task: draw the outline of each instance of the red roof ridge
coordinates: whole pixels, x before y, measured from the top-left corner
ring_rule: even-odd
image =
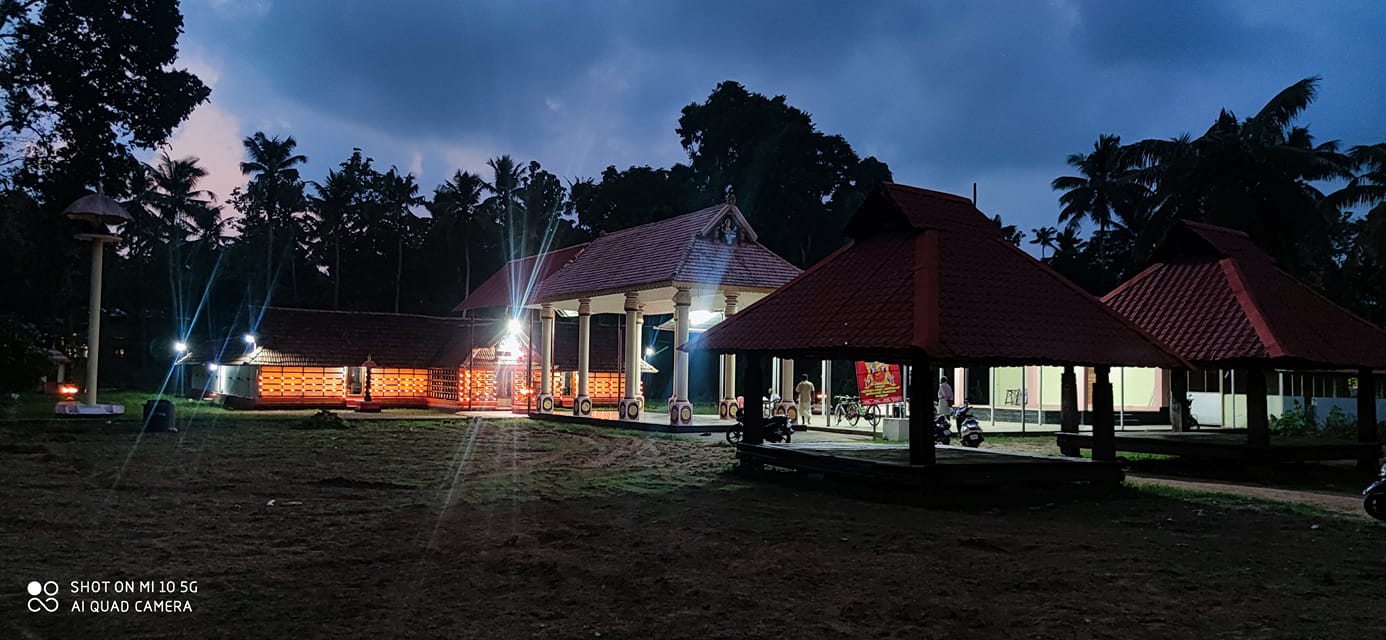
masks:
[[[1263,344],[1270,358],[1280,357],[1286,354],[1281,342],[1275,335],[1259,306],[1255,301],[1235,258],[1225,257],[1217,261],[1235,298],[1248,321]]]
[[[1101,311],[1131,330],[1157,349],[1174,358],[1186,368],[1193,368],[1190,363],[1174,350],[1133,322],[1104,302],[1061,275],[1051,267],[1041,262],[1032,255],[1001,237],[996,237],[992,240],[1036,263],[1040,271],[1050,278],[1082,296],[1092,300]]]

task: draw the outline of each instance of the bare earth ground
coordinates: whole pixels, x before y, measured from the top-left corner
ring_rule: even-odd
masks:
[[[771,472],[752,483],[725,472],[733,462],[730,448],[693,440],[506,421],[359,422],[347,430],[295,430],[291,421],[221,418],[215,423],[138,439],[127,425],[10,423],[0,433],[0,638],[142,637],[838,638],[1382,638],[1386,633],[1381,584],[1386,571],[1386,527],[1333,514],[1180,500],[1129,489],[1102,496],[1008,490],[953,496],[949,506],[922,504],[899,494]],[[124,597],[67,595],[69,580],[197,580],[191,613],[71,613],[70,601]],[[59,613],[28,613],[24,586],[32,579],[63,584]]]

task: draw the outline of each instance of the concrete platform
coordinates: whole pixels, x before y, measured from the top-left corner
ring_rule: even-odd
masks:
[[[1257,447],[1247,443],[1245,430],[1229,430],[1186,432],[1159,431],[1145,432],[1119,432],[1115,435],[1116,451],[1177,456],[1191,459],[1245,463],[1266,463],[1381,458],[1382,444],[1320,438],[1279,438],[1272,435],[1269,447]],[[1091,449],[1092,433],[1058,433],[1057,438],[1060,448]]]

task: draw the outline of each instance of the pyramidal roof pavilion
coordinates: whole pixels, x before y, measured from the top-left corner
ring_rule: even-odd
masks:
[[[1005,239],[998,225],[964,197],[887,182],[868,197],[842,232],[852,241],[772,294],[708,330],[687,347],[719,352],[831,359],[869,359],[912,364],[921,373],[933,365],[1097,365],[1094,392],[1094,459],[1115,459],[1111,387],[1107,376],[1111,366],[1179,367],[1185,364],[1153,337]],[[919,375],[912,378],[910,421],[910,462],[916,464],[934,464],[932,390],[922,388]],[[1071,368],[1064,373],[1065,428],[1077,431],[1076,384]],[[747,389],[760,387],[758,357],[748,359]],[[747,443],[756,447],[756,437],[748,425]],[[754,422],[758,412],[752,407],[747,417]]]
[[[1106,303],[1198,367],[1251,369],[1247,379],[1247,442],[1254,447],[1269,447],[1270,441],[1266,400],[1268,383],[1260,371],[1267,368],[1356,370],[1358,379],[1357,415],[1359,443],[1376,443],[1375,372],[1386,369],[1386,331],[1345,310],[1286,273],[1243,232],[1185,220],[1175,227],[1154,253],[1155,263],[1104,297]],[[1183,376],[1175,376],[1172,397],[1177,401],[1185,397]],[[1364,455],[1358,462],[1363,469],[1375,468],[1375,455]],[[1180,413],[1175,412],[1175,430],[1182,430]]]
[[[702,317],[732,316],[740,306],[760,299],[800,274],[800,270],[757,242],[757,234],[730,197],[727,202],[675,217],[602,235],[589,243],[512,261],[457,306],[458,311],[491,307],[538,308],[542,322],[541,348],[545,357],[538,400],[540,412],[552,412],[550,365],[552,355],[555,315],[559,310],[577,315],[579,327],[579,388],[573,411],[578,415],[590,415],[590,403],[584,403],[591,313],[623,313],[626,317],[625,362],[641,362],[640,328],[645,315],[674,314],[675,347],[687,341],[695,311]],[[675,350],[675,400],[670,406],[671,424],[679,428],[692,425],[692,405],[688,401],[688,353]],[[638,420],[645,404],[635,395],[639,387],[639,368],[627,367],[626,397],[618,407],[622,420]]]

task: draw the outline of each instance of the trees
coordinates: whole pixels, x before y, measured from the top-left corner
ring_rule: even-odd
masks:
[[[41,203],[66,203],[94,188],[116,197],[128,195],[142,170],[130,147],[151,149],[162,143],[196,106],[206,100],[211,92],[193,73],[173,67],[183,20],[176,0],[48,0],[0,4],[0,22],[6,33],[0,65],[0,88],[5,100],[4,120],[0,122],[0,141],[7,156],[25,155],[19,181],[41,194]]]
[[[1062,207],[1057,222],[1075,230],[1086,220],[1098,225],[1097,241],[1099,258],[1106,262],[1108,229],[1119,219],[1130,216],[1132,211],[1145,196],[1144,187],[1137,179],[1136,164],[1137,154],[1122,146],[1120,136],[1101,134],[1089,154],[1070,154],[1066,163],[1078,170],[1079,175],[1058,177],[1051,182],[1053,190],[1063,191],[1059,198]],[[1108,280],[1105,273],[1099,273],[1099,286]]]
[[[472,288],[472,249],[477,243],[481,234],[479,222],[482,198],[485,184],[480,176],[459,170],[448,180],[436,188],[430,208],[434,220],[433,230],[440,238],[436,241],[443,248],[442,255],[451,258],[453,284],[459,285],[463,301],[468,297]],[[462,258],[460,266],[456,260],[456,250],[460,245]]]
[[[181,340],[188,335],[190,321],[188,303],[194,295],[193,288],[198,280],[185,252],[185,245],[191,237],[203,242],[220,240],[220,216],[214,193],[197,188],[197,182],[207,176],[207,171],[198,164],[198,158],[191,157],[175,160],[163,152],[149,172],[154,187],[142,198],[153,210],[154,215],[145,218],[153,227],[151,235],[158,240],[154,245],[164,255],[169,283],[171,317],[175,320],[174,329]]]
[[[293,269],[297,254],[297,222],[293,217],[306,209],[305,186],[299,174],[298,166],[308,161],[306,156],[294,153],[297,143],[291,135],[284,138],[266,136],[262,131],[242,140],[249,159],[240,164],[241,172],[251,178],[245,190],[237,200],[237,208],[246,216],[242,222],[242,230],[247,233],[261,232],[265,240],[265,301],[271,300],[276,272],[274,256],[278,251],[274,238],[277,229],[281,238],[288,236],[284,249]],[[297,299],[297,269],[291,271]]]
[[[835,237],[857,204],[881,181],[890,179],[889,167],[873,158],[860,159],[843,137],[819,133],[808,114],[788,104],[784,96],[769,97],[748,91],[736,81],[720,82],[706,101],[684,107],[676,131],[689,159],[693,183],[704,205],[722,201],[729,191],[736,193],[737,202],[767,247],[805,267],[834,250],[841,239]]]
[[[423,200],[419,195],[419,187],[412,174],[400,174],[394,166],[389,171],[377,178],[376,189],[379,195],[385,228],[396,240],[396,256],[394,287],[394,312],[399,314],[404,260],[404,252],[407,240],[411,248],[415,248],[418,240],[421,236],[419,226],[420,219],[413,215],[411,208],[422,204]]]
[[[1029,244],[1039,245],[1041,251],[1041,262],[1046,260],[1046,250],[1054,250],[1057,231],[1056,227],[1043,226],[1045,227],[1032,228],[1031,233],[1033,237]]]

